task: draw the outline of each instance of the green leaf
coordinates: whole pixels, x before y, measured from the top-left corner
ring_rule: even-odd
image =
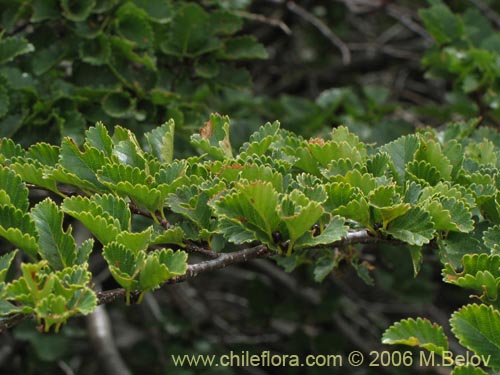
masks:
[[[380,148],[381,152],[386,152],[390,157],[392,161],[392,165],[390,165],[397,180],[401,185],[406,178],[406,164],[414,159],[414,155],[419,147],[419,138],[415,135],[402,136],[396,140],[385,145]]]
[[[111,157],[113,150],[113,142],[106,128],[103,124],[99,122],[94,126],[89,128],[85,133],[86,139],[86,143],[90,148],[92,147],[97,149],[103,152],[106,157]]]
[[[161,244],[176,245],[181,247],[185,247],[184,242],[185,234],[183,230],[179,227],[173,227],[175,228],[170,228],[164,231],[154,234],[150,242],[150,245],[157,245]]]
[[[246,59],[264,59],[268,58],[268,54],[266,50],[263,45],[258,42],[253,36],[246,35],[244,36],[235,37],[228,39],[225,43],[225,47],[223,51],[220,56],[225,59],[235,60]]]
[[[179,7],[177,12],[172,22],[169,38],[161,44],[162,51],[167,54],[172,54],[180,57],[182,56],[193,57],[219,49],[221,47],[221,43],[217,38],[213,37],[213,30],[210,24],[210,18],[208,13],[200,6],[194,3],[188,3]]]
[[[319,235],[313,236],[313,230],[309,230],[305,235],[299,238],[294,247],[297,249],[314,247],[320,245],[332,244],[342,239],[348,232],[349,227],[345,225],[345,219],[339,216],[335,216],[325,227]]]
[[[2,84],[2,86],[0,86],[0,118],[3,118],[9,111],[10,100],[8,92],[8,90],[5,84],[4,85],[1,79],[0,81]]]
[[[488,373],[487,373],[481,369],[481,368],[469,365],[470,366],[459,366],[455,367],[451,374],[452,375],[488,375]]]
[[[240,237],[236,234],[240,231],[246,231],[245,227],[258,235],[253,239],[258,239],[274,247],[274,242],[272,233],[277,230],[280,220],[277,212],[278,202],[278,194],[270,182],[255,182],[248,185],[239,185],[234,193],[226,195],[219,200],[215,202],[214,206],[216,213],[224,222],[224,226],[221,221],[221,229],[225,235],[233,239]],[[242,238],[248,238],[248,234],[241,233]],[[235,228],[231,227],[229,223],[232,223]]]
[[[442,178],[446,180],[450,179],[453,167],[448,159],[444,154],[439,143],[433,140],[421,140],[420,146],[415,155],[415,161],[426,161],[432,166],[436,168]]]
[[[79,47],[79,55],[82,60],[83,61],[89,64],[99,66],[107,63],[111,55],[111,50],[110,43],[107,37],[101,34],[96,38],[84,40],[81,43]]]
[[[98,190],[104,187],[98,180],[95,173],[106,163],[106,158],[103,152],[93,147],[84,146],[84,151],[82,152],[71,138],[65,138],[62,143],[60,157],[60,166],[62,167],[51,172],[50,175],[61,182],[83,188],[89,188],[93,190]]]
[[[135,5],[140,8],[144,10],[149,18],[154,21],[159,23],[164,24],[170,21],[173,15],[174,11],[172,4],[167,0],[154,1],[146,0],[134,0]]]
[[[33,13],[31,17],[31,22],[40,22],[45,20],[56,19],[60,17],[60,11],[58,5],[58,0],[32,0]]]
[[[215,114],[212,114],[209,121],[205,123],[205,126],[201,129],[199,134],[195,134],[191,136],[191,142],[196,146],[200,148],[216,159],[221,160],[233,158],[232,150],[229,137],[229,117]]]
[[[51,178],[47,177],[45,167],[41,163],[36,160],[30,159],[18,159],[18,161],[9,165],[9,168],[22,178],[24,182],[33,184],[33,185],[44,188],[55,193],[60,194],[55,180]]]
[[[150,244],[152,230],[151,226],[141,232],[133,232],[123,231],[119,233],[116,237],[115,242],[119,244],[123,244],[126,248],[136,253],[140,251],[145,251]]]
[[[423,204],[424,208],[431,214],[435,229],[438,230],[447,230],[468,233],[474,229],[474,224],[470,210],[465,205],[462,201],[458,201],[454,198],[446,198],[439,200],[436,199]]]
[[[175,252],[170,249],[163,249],[148,256],[140,274],[140,286],[143,291],[147,291],[155,289],[163,282],[175,276],[183,275],[187,270],[187,253],[180,251]]]
[[[148,21],[146,12],[136,6],[132,2],[127,2],[119,8],[116,14],[116,28],[118,33],[123,37],[133,42],[140,48],[145,48],[151,46],[154,42],[154,34],[153,29]]]
[[[480,253],[488,251],[484,246],[480,240],[481,233],[479,233],[479,238],[475,235],[471,233],[465,234],[467,233],[450,232],[446,237],[442,239],[438,236],[437,241],[438,247],[440,251],[441,263],[450,263],[455,269],[461,266],[462,257],[466,254],[475,253]]]
[[[111,216],[110,214],[106,212],[94,202],[87,198],[79,196],[73,196],[64,200],[61,207],[62,211],[68,214],[81,222],[101,243],[106,244],[114,240],[121,231],[121,224],[119,219]],[[123,221],[127,220],[122,218]]]
[[[12,60],[17,56],[28,53],[33,52],[35,49],[33,45],[28,42],[25,38],[21,37],[9,37],[0,41],[0,64],[3,64]]]
[[[281,220],[284,222],[288,232],[289,238],[289,254],[290,254],[296,241],[307,232],[311,230],[312,226],[317,222],[324,212],[320,204],[314,201],[310,201],[303,195],[296,190],[282,201],[282,206],[289,205],[289,209],[285,209],[283,214],[287,216],[281,216]],[[286,203],[289,198],[289,203]]]
[[[148,143],[151,153],[164,163],[168,164],[172,163],[173,159],[174,147],[174,135],[175,125],[173,120],[169,120],[169,121],[161,126],[154,129],[152,131],[145,134],[145,137]]]
[[[400,344],[424,348],[439,355],[442,355],[444,351],[448,351],[448,342],[442,327],[425,319],[420,318],[414,319],[411,318],[402,320],[394,324],[385,331],[382,337],[382,343],[391,345]]]
[[[27,252],[33,259],[36,259],[38,250],[37,237],[35,225],[29,214],[23,212],[10,205],[0,205],[0,235],[16,246],[21,248]]]
[[[483,241],[485,246],[490,249],[492,254],[500,254],[500,225],[496,225],[491,227],[486,231],[484,232],[483,237]]]
[[[129,296],[131,290],[137,290],[139,287],[139,282],[136,280],[143,264],[145,256],[143,252],[135,253],[124,246],[115,242],[109,242],[103,249],[103,256],[109,266],[110,271],[113,277],[118,283],[120,285],[127,290],[127,295]]]
[[[11,251],[1,256],[0,257],[0,283],[4,282],[8,271],[13,260],[17,253],[17,249],[13,251]]]
[[[79,265],[83,265],[83,264],[88,262],[89,258],[90,255],[93,249],[94,242],[94,238],[89,238],[81,243],[81,245],[77,248],[76,253],[76,260],[75,258],[74,264]]]
[[[338,267],[339,263],[344,257],[339,253],[334,253],[329,251],[319,258],[314,265],[314,270],[313,272],[314,276],[314,280],[318,283],[322,282],[334,269]]]
[[[450,264],[446,264],[443,271],[444,281],[464,288],[476,290],[482,292],[482,296],[476,296],[486,303],[498,306],[498,291],[500,284],[500,256],[496,255],[491,256],[484,254],[467,254],[462,258],[463,268],[463,272],[456,272]]]
[[[120,118],[129,116],[133,109],[134,105],[134,101],[128,92],[123,92],[119,91],[117,92],[112,92],[103,97],[101,104],[103,109],[105,113],[112,117],[116,118]]]
[[[62,227],[64,218],[63,214],[55,203],[50,198],[46,198],[45,200],[38,204],[32,209],[31,213],[39,235],[38,243],[40,248],[39,252],[42,258],[48,261],[51,268],[55,270],[59,270],[73,265],[76,257],[76,246],[75,241],[71,233],[71,226],[65,232]]]
[[[434,225],[429,214],[420,208],[416,207],[413,207],[402,216],[398,217],[390,223],[384,232],[398,239],[411,245],[421,246],[430,242],[433,237],[435,232]]]
[[[426,28],[434,38],[438,44],[449,43],[459,38],[463,35],[463,25],[459,17],[454,15],[445,3],[439,0],[433,0],[431,3],[431,8],[420,10],[419,14],[423,21]]]
[[[488,366],[496,370],[500,369],[500,338],[497,336],[500,331],[500,313],[497,309],[483,305],[472,304],[461,308],[451,316],[450,323],[452,331],[458,339],[460,344],[473,351],[478,355],[489,359]]]
[[[11,205],[25,212],[26,212],[29,206],[29,202],[28,197],[29,192],[26,186],[23,182],[20,176],[18,175],[9,168],[4,167],[0,165],[0,192],[4,192],[6,194],[0,194],[0,204],[4,204]]]
[[[62,13],[64,17],[68,18],[69,20],[78,22],[83,21],[91,14],[92,10],[95,6],[96,0],[60,0],[60,4],[63,11]]]

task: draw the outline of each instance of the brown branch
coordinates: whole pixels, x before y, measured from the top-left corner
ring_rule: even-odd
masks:
[[[234,264],[246,262],[252,259],[269,257],[270,251],[265,245],[260,245],[229,253],[216,253],[193,244],[187,246],[192,250],[215,258],[195,264],[188,265],[186,273],[181,276],[174,277],[166,281],[163,285],[176,284],[195,277],[203,273],[227,267]],[[351,231],[340,240],[330,244],[317,246],[314,248],[329,248],[344,247],[349,245],[373,243],[381,241],[395,243],[400,243],[400,241],[382,238],[372,235],[367,230]],[[104,291],[97,291],[98,304],[102,304],[109,303],[121,298],[125,298],[126,292],[122,287],[110,290]],[[33,315],[27,314],[15,314],[0,321],[0,333],[1,333],[23,321],[34,317]],[[140,292],[136,291],[131,293],[131,299],[134,300],[139,296]]]
[[[349,65],[351,62],[351,55],[350,51],[348,47],[343,40],[338,37],[322,20],[315,16],[299,5],[292,1],[287,1],[287,8],[292,12],[301,17],[306,21],[315,27],[336,47],[340,50],[342,57],[342,61],[344,65]]]
[[[217,258],[190,265],[189,264],[185,275],[175,277],[168,280],[163,284],[165,285],[179,283],[195,277],[199,274],[227,267],[227,266],[238,263],[245,262],[251,259],[265,257],[269,254],[269,250],[264,245],[260,245],[231,253],[222,253]],[[126,293],[125,289],[121,288],[116,288],[118,289],[109,290],[97,293],[99,304],[108,303],[120,298],[124,298]],[[134,294],[137,296],[138,292]]]
[[[243,18],[271,25],[271,26],[280,28],[286,35],[291,35],[292,33],[291,29],[289,28],[287,24],[280,20],[268,17],[261,14],[257,14],[243,11],[235,11],[235,14]]]

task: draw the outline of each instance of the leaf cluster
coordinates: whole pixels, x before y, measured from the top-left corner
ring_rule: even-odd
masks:
[[[113,0],[94,1],[86,0],[68,1],[10,0],[0,2],[3,31],[0,36],[0,137],[14,137],[25,145],[44,140],[51,142],[70,135],[77,143],[82,142],[84,129],[98,121],[109,123],[118,122],[135,131],[152,128],[170,118],[175,118],[180,132],[183,124],[201,124],[208,114],[207,98],[217,97],[224,88],[247,88],[250,84],[250,76],[244,67],[238,67],[236,63],[244,60],[266,58],[267,52],[253,36],[238,34],[244,23],[231,7],[225,7],[215,2],[203,6],[196,2],[173,1]]]

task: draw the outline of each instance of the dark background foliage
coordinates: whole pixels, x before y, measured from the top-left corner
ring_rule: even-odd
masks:
[[[233,145],[240,145],[260,124],[278,119],[284,127],[306,136],[326,134],[334,125],[345,124],[366,141],[381,144],[425,126],[440,126],[445,122],[481,115],[482,125],[497,126],[500,120],[498,90],[500,39],[496,31],[500,23],[496,2],[483,0],[453,2],[455,16],[436,0],[431,7],[425,1],[356,0],[318,1],[240,0],[236,1],[210,0],[195,2],[133,0],[0,0],[0,136],[11,137],[25,145],[40,141],[56,143],[68,135],[80,142],[85,129],[99,120],[111,127],[120,123],[140,135],[172,117],[176,122],[178,156],[193,154],[186,138],[201,127],[211,111],[231,115]],[[127,307],[120,301],[104,307],[110,319],[114,342],[131,374],[197,373],[302,374],[332,373],[332,368],[174,368],[169,354],[201,353],[222,354],[247,350],[255,354],[267,349],[280,354],[347,354],[350,350],[375,351],[388,350],[379,343],[382,331],[400,317],[425,316],[445,326],[449,314],[466,300],[463,292],[441,283],[439,256],[428,248],[421,272],[415,279],[408,250],[383,244],[363,248],[363,259],[372,265],[373,285],[368,286],[349,265],[328,276],[322,284],[314,283],[312,271],[306,265],[290,275],[269,261],[259,260],[202,276],[190,282],[164,288],[147,297],[141,305]],[[49,374],[101,374],[105,362],[112,367],[112,356],[97,337],[92,318],[76,318],[57,335],[38,333],[28,321],[0,337],[0,368],[2,373]],[[406,373],[404,368],[342,368],[342,374]],[[97,263],[93,270],[104,287],[113,286],[109,275]]]

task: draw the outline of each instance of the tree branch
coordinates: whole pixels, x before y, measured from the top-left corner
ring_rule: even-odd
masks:
[[[351,62],[351,54],[349,49],[342,39],[339,38],[322,20],[315,16],[299,5],[292,1],[287,1],[287,8],[292,12],[296,14],[315,27],[336,47],[340,50],[342,57],[342,61],[344,65],[349,65]]]
[[[191,250],[213,257],[212,259],[193,264],[188,265],[186,273],[181,276],[174,277],[166,281],[163,285],[176,284],[195,277],[203,273],[224,268],[231,265],[248,261],[252,259],[269,257],[270,251],[265,245],[259,245],[229,253],[215,253],[207,249],[203,249],[196,245],[190,244]],[[373,243],[381,241],[388,242],[395,242],[399,243],[399,241],[381,238],[371,234],[366,230],[359,230],[350,232],[340,240],[326,245],[317,246],[314,248],[327,248],[344,247],[348,245]],[[97,291],[98,304],[103,304],[112,302],[120,298],[124,298],[126,294],[125,288],[117,288],[105,291]],[[0,320],[0,333],[1,333],[23,321],[34,317],[33,315],[27,314],[16,314]],[[140,291],[130,293],[132,299],[139,297]]]

